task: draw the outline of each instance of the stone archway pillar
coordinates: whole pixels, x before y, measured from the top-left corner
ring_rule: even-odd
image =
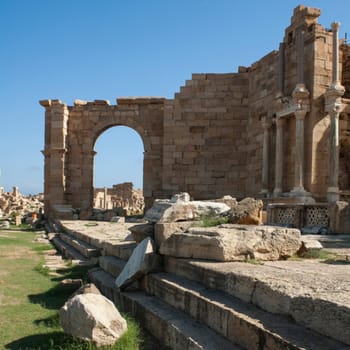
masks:
[[[45,158],[44,179],[45,177],[44,188],[45,200],[44,204],[46,213],[50,213],[55,205],[62,205],[66,204],[65,192],[66,186],[66,175],[65,177],[67,145],[66,144],[69,112],[66,104],[63,103],[59,100],[44,100],[39,103],[46,108],[45,118],[45,148],[42,152]]]

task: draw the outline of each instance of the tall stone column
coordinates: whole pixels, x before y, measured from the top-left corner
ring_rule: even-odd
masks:
[[[329,153],[329,177],[327,193],[327,198],[329,202],[334,202],[339,200],[339,188],[338,184],[339,172],[339,112],[335,111],[329,112],[331,121],[330,128]]]
[[[338,183],[339,179],[339,115],[342,109],[342,102],[341,98],[345,92],[345,88],[340,84],[339,77],[339,68],[338,31],[340,23],[336,22],[331,24],[333,35],[333,65],[332,69],[333,73],[333,81],[325,94],[326,100],[326,110],[328,111],[330,118],[330,128],[329,151],[329,177],[327,193],[327,198],[330,203],[339,200],[339,187]]]
[[[333,22],[331,25],[332,30],[333,34],[333,63],[332,61],[333,69],[332,75],[333,79],[333,83],[335,83],[339,82],[339,69],[338,65],[339,59],[338,40],[338,31],[340,26],[340,22]]]
[[[283,134],[284,130],[285,120],[284,118],[277,118],[276,121],[276,152],[275,175],[275,181],[274,196],[279,196],[282,192],[283,170]]]
[[[262,172],[262,187],[261,194],[267,195],[269,191],[269,165],[270,141],[270,137],[271,121],[267,117],[263,117],[262,120],[262,124],[264,132],[263,137],[263,152],[262,167],[263,165]]]
[[[304,193],[304,135],[304,121],[307,111],[303,110],[297,110],[295,113],[296,123],[295,146],[295,172],[294,187],[292,192],[296,192],[302,194]]]

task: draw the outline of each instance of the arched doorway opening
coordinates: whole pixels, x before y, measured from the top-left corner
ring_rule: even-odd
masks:
[[[114,216],[123,216],[142,215],[144,210],[143,181],[144,145],[140,135],[134,129],[124,126],[115,126],[107,129],[97,137],[94,147],[95,154],[94,161],[93,186],[94,186],[94,210],[96,215],[101,219],[108,219]]]

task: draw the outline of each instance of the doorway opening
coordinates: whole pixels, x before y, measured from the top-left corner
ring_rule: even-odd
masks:
[[[133,128],[122,126],[115,126],[106,130],[97,138],[94,148],[95,153],[93,182],[94,186],[94,218],[100,220],[109,220],[114,217],[122,217],[139,216],[143,215],[144,208],[143,181],[144,145],[140,136]]]

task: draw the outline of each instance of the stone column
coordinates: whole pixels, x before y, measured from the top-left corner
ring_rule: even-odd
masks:
[[[339,169],[339,130],[338,132],[339,126],[339,112],[335,111],[329,112],[331,121],[330,128],[329,154],[329,179],[327,193],[327,197],[329,202],[334,202],[339,200],[339,189],[338,185]]]
[[[108,188],[104,187],[104,209],[108,209],[107,200],[107,189]]]
[[[304,189],[304,121],[307,111],[303,110],[297,110],[295,113],[296,122],[295,147],[295,176],[293,192],[297,192],[302,194],[305,190]]]
[[[275,174],[275,181],[274,196],[279,196],[282,192],[283,170],[283,131],[285,123],[285,119],[280,117],[276,119],[276,153]]]
[[[328,111],[330,118],[330,129],[329,152],[329,179],[327,193],[327,198],[330,203],[339,200],[339,188],[338,184],[339,170],[339,115],[342,109],[342,102],[341,98],[345,92],[345,88],[340,84],[339,77],[339,68],[338,31],[340,23],[336,22],[332,23],[333,39],[333,81],[325,95],[326,99],[326,110]]]
[[[296,47],[297,51],[297,83],[300,84],[304,84],[304,30],[300,28],[298,31],[297,36],[297,43]]]
[[[262,120],[262,125],[264,130],[263,139],[263,145],[262,174],[262,188],[261,193],[266,195],[269,191],[269,160],[270,146],[269,148],[270,142],[270,137],[271,121],[267,117],[263,117]]]
[[[331,26],[333,34],[333,77],[333,83],[339,82],[339,69],[338,65],[339,59],[338,40],[338,32],[340,25],[340,23],[339,22],[335,22],[331,24]]]

